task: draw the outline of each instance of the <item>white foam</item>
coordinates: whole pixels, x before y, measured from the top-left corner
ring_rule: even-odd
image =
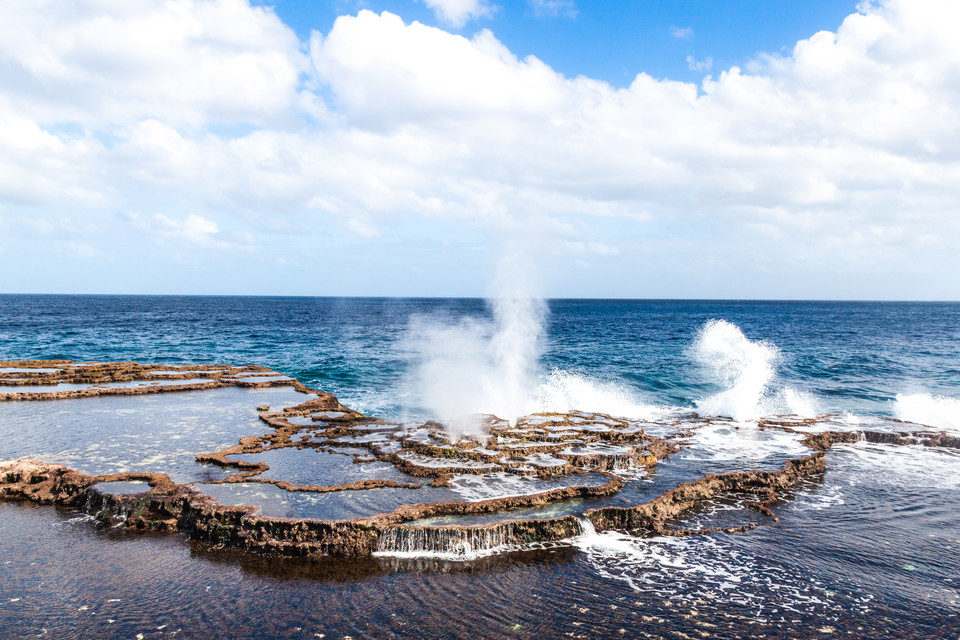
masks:
[[[827,431],[875,431],[889,433],[901,432],[908,428],[904,423],[881,416],[858,415],[848,412],[840,415],[830,415],[822,416],[816,421],[806,424],[791,425],[795,430],[812,433]]]
[[[957,491],[960,487],[960,453],[956,450],[922,446],[901,446],[866,443],[834,444],[835,453],[830,464],[834,465],[836,475],[843,478],[843,482],[850,485],[890,486],[899,489],[927,488]]]
[[[662,417],[664,409],[643,403],[636,393],[623,384],[619,383],[598,381],[577,373],[555,369],[543,377],[535,392],[528,402],[526,413],[567,413],[575,411],[588,411],[636,419],[652,420]]]
[[[495,472],[487,475],[455,475],[450,482],[451,490],[467,501],[472,502],[490,499],[530,495],[542,492],[554,487],[534,477],[516,475],[503,472]],[[571,481],[571,487],[576,482]]]
[[[658,580],[652,580],[651,572],[658,573],[665,571],[678,578],[682,575],[699,574],[700,581],[705,585],[711,582],[718,584],[739,583],[748,568],[740,563],[709,562],[704,548],[717,549],[716,541],[710,537],[682,538],[663,536],[640,538],[613,531],[596,533],[588,521],[583,524],[584,534],[573,541],[577,547],[584,552],[597,570],[606,577],[622,580],[638,591],[644,590],[643,583],[653,586]]]
[[[740,420],[756,418],[762,415],[761,401],[767,388],[774,376],[774,363],[778,356],[778,349],[773,345],[765,342],[749,340],[737,326],[726,320],[709,320],[700,331],[691,348],[691,354],[717,383],[725,390],[701,400],[696,404],[701,412],[712,415],[725,415]]]
[[[925,393],[917,393],[913,394],[897,394],[894,411],[899,419],[929,426],[956,431],[960,431],[960,398],[953,398]]]
[[[697,401],[697,410],[704,415],[726,416],[739,420],[750,420],[769,415],[788,413],[805,417],[815,417],[819,412],[816,397],[811,393],[785,386],[779,389],[773,389],[776,379],[776,366],[780,358],[779,348],[766,341],[749,340],[736,325],[727,321],[714,319],[707,322],[698,334],[689,350],[690,355],[698,362],[713,382],[724,390]]]
[[[573,541],[596,572],[605,578],[624,582],[636,591],[691,602],[701,598],[721,603],[728,602],[750,607],[759,618],[769,610],[789,610],[803,615],[839,606],[822,597],[824,587],[816,577],[795,574],[725,543],[721,537],[705,536],[639,538],[611,531],[597,534],[587,522],[583,524],[584,533]],[[868,611],[865,599],[861,613]]]
[[[757,463],[764,460],[779,460],[785,458],[807,455],[810,450],[801,444],[799,435],[777,430],[760,430],[755,423],[749,422],[732,423],[728,422],[717,422],[700,427],[688,442],[688,446],[677,456],[683,459],[714,462],[732,461]]]
[[[841,487],[832,484],[825,486],[820,486],[815,489],[796,491],[787,507],[790,511],[819,511],[836,508],[845,504],[845,496]]]

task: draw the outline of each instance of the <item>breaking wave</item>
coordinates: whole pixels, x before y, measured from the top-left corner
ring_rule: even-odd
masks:
[[[816,400],[812,395],[789,387],[773,389],[776,379],[776,367],[780,358],[779,348],[766,341],[753,341],[746,337],[738,326],[727,321],[714,319],[707,322],[698,334],[689,350],[689,354],[702,368],[713,382],[722,388],[720,392],[701,399],[696,403],[697,410],[705,415],[728,416],[737,420],[749,420],[777,413],[788,413],[811,417],[817,414]]]
[[[960,399],[924,393],[917,393],[913,394],[897,394],[894,410],[895,416],[902,420],[939,428],[960,431]]]

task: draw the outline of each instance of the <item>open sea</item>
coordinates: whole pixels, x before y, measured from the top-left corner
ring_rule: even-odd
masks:
[[[960,638],[960,451],[918,446],[899,447],[861,443],[836,448],[827,454],[827,473],[778,505],[779,520],[745,533],[669,538],[638,538],[614,533],[586,535],[568,545],[457,561],[432,557],[313,561],[281,560],[203,546],[178,535],[143,535],[105,530],[72,511],[0,502],[0,637],[97,638]],[[337,396],[344,404],[365,414],[398,421],[429,419],[461,402],[465,412],[595,411],[634,418],[679,414],[730,417],[735,427],[704,431],[682,452],[658,466],[650,491],[709,472],[778,467],[798,446],[757,430],[755,420],[769,415],[832,416],[839,423],[868,426],[893,418],[960,435],[960,303],[551,300],[533,310],[505,311],[478,299],[0,295],[0,360],[136,361],[141,363],[262,365]],[[0,411],[0,460],[8,456],[2,440],[33,425]]]

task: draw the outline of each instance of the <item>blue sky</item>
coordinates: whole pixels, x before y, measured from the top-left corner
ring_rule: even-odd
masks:
[[[469,35],[480,29],[489,29],[518,56],[534,55],[568,77],[583,75],[604,80],[619,87],[628,85],[640,70],[657,77],[698,82],[704,73],[689,67],[688,55],[701,62],[710,58],[718,70],[746,63],[762,51],[788,53],[796,42],[821,30],[833,30],[856,8],[856,1],[846,0],[730,0],[705,3],[701,0],[642,0],[633,2],[569,1],[538,9],[536,4],[526,1],[497,2],[491,15],[472,20],[457,28],[439,19],[425,4],[403,0],[379,2],[321,2],[283,0],[261,4],[273,7],[278,16],[306,40],[312,30],[328,31],[338,16],[354,14],[361,9],[393,12],[408,21],[416,21]]]
[[[521,254],[531,293],[553,297],[900,299],[960,299],[960,74],[960,50],[950,26],[960,23],[960,6],[948,0],[653,2],[445,0],[358,2],[211,0],[79,0],[71,4],[36,2],[10,6],[0,27],[0,292],[471,296],[496,294],[493,275],[505,257]]]

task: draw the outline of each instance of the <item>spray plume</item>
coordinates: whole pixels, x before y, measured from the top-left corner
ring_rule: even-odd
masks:
[[[707,322],[698,334],[689,352],[715,382],[725,390],[697,401],[697,409],[703,414],[728,416],[738,420],[749,420],[775,413],[790,413],[812,418],[817,412],[816,400],[810,394],[788,387],[783,387],[776,393],[769,393],[776,379],[776,365],[780,357],[779,348],[766,341],[752,341],[745,336],[738,326],[727,321],[714,319]]]
[[[444,422],[456,437],[484,435],[478,414],[490,413],[512,421],[523,415],[536,383],[537,365],[542,349],[543,325],[547,309],[545,302],[535,295],[534,267],[526,252],[515,249],[504,253],[499,263],[489,304],[492,312],[492,320],[465,319],[455,323],[445,323],[430,319],[414,319],[410,333],[413,349],[419,356],[413,382],[418,403]]]

